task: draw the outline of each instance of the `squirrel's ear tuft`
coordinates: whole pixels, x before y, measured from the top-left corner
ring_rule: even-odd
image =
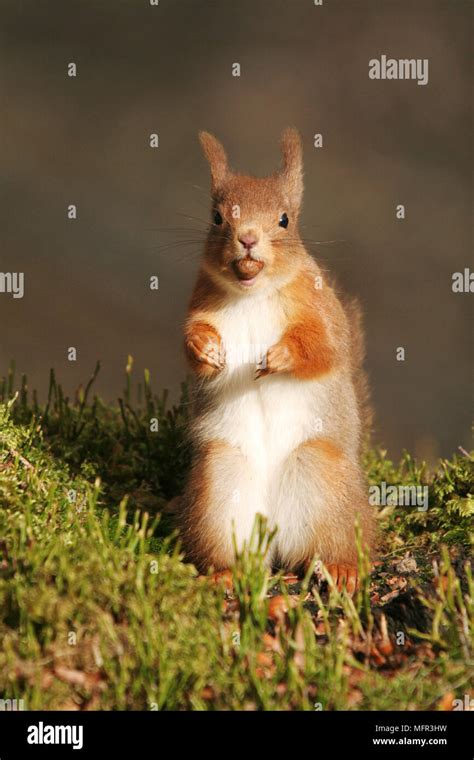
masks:
[[[228,176],[229,172],[226,153],[222,145],[216,137],[206,131],[200,131],[199,137],[203,150],[205,156],[209,163],[210,167],[212,183],[212,190],[215,191],[223,184]]]
[[[283,156],[283,167],[281,175],[284,182],[286,191],[293,206],[299,207],[301,203],[303,192],[303,172],[302,149],[301,140],[298,131],[294,128],[288,128],[283,131],[281,138],[281,148]]]

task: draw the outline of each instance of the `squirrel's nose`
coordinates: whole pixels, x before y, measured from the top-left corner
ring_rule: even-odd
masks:
[[[240,236],[239,241],[247,251],[250,251],[253,246],[255,246],[258,241],[256,235],[248,233]]]

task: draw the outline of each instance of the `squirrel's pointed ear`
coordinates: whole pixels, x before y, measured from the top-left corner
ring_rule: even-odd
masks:
[[[210,167],[213,191],[217,190],[224,182],[228,176],[229,172],[226,153],[222,145],[216,137],[206,131],[200,131],[199,137],[203,150],[205,156],[209,163]]]
[[[301,203],[303,192],[303,172],[302,149],[301,140],[298,131],[294,128],[288,128],[283,131],[281,138],[281,147],[283,158],[283,167],[281,174],[290,201],[295,207],[299,207]]]

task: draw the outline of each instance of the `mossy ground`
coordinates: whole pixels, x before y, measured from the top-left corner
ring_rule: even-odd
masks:
[[[69,401],[52,373],[48,401],[42,406],[29,394],[24,377],[16,394],[12,370],[0,387],[0,699],[23,699],[26,709],[251,709],[279,710],[352,709],[370,710],[453,709],[453,700],[471,696],[474,671],[473,613],[474,587],[471,574],[473,462],[463,451],[430,473],[407,454],[397,467],[380,451],[367,454],[367,473],[371,483],[430,485],[429,509],[423,513],[413,508],[385,507],[380,509],[381,553],[370,576],[361,555],[362,585],[354,600],[310,576],[302,579],[267,574],[257,553],[248,550],[237,559],[233,593],[200,577],[182,558],[171,518],[161,511],[166,501],[180,491],[190,460],[185,436],[190,402],[184,385],[180,404],[169,407],[165,396],[153,395],[148,376],[132,390],[132,361],[128,362],[124,395],[117,405],[106,405],[92,395],[92,381]],[[269,539],[262,525],[256,527],[255,542],[263,553]],[[153,418],[158,421],[158,431],[149,428]]]

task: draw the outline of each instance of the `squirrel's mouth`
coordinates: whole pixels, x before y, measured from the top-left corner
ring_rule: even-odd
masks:
[[[232,264],[232,268],[241,285],[245,287],[250,287],[255,281],[258,275],[264,266],[263,261],[254,259],[247,255],[245,258],[239,259],[235,259]]]

